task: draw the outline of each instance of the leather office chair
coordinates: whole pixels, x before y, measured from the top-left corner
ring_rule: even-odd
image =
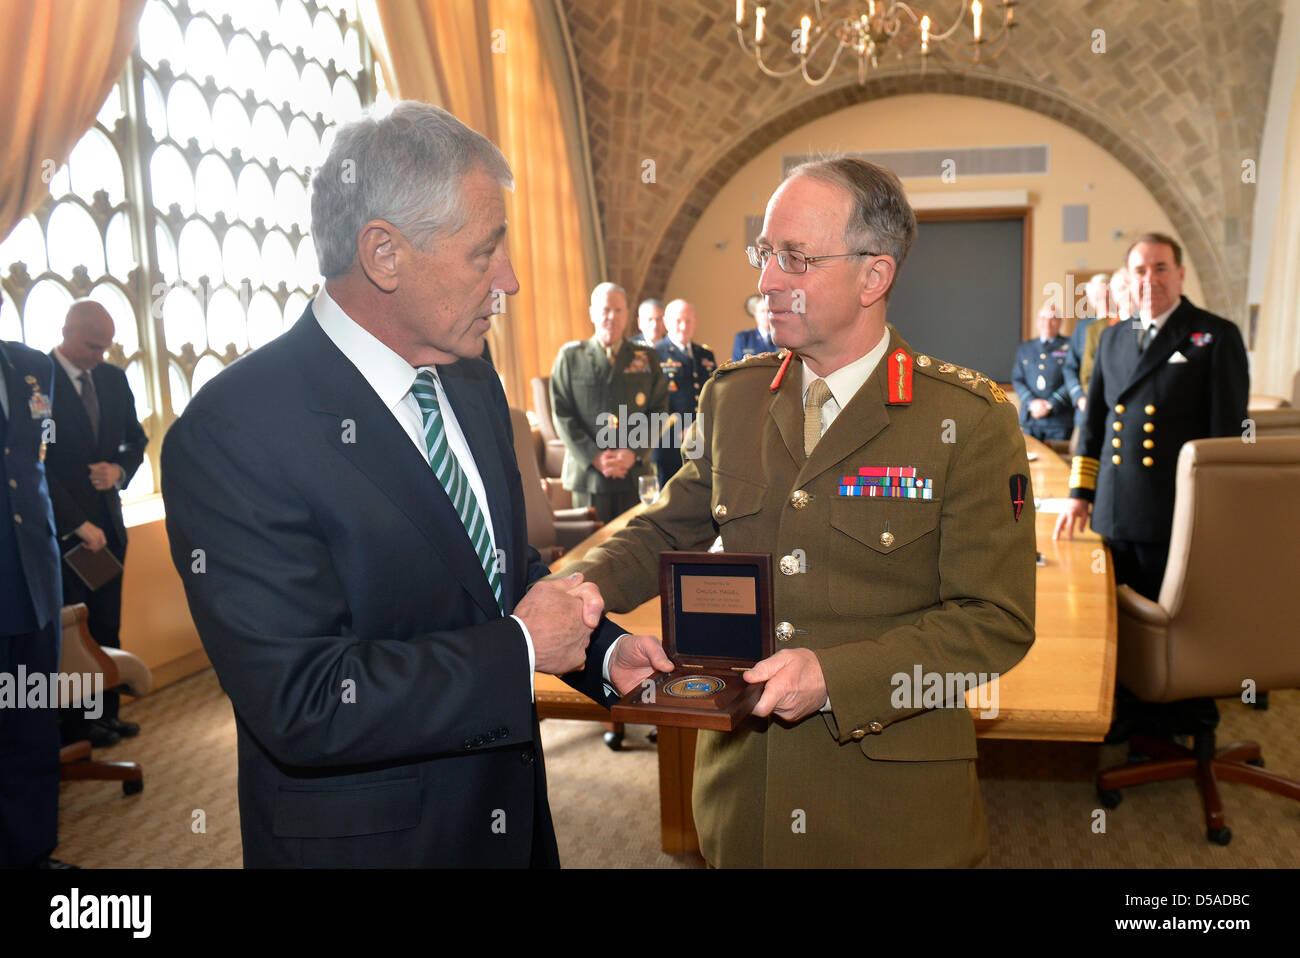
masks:
[[[1300,499],[1300,436],[1261,438],[1251,445],[1235,437],[1188,442],[1180,451],[1177,468],[1175,510],[1168,563],[1157,603],[1119,585],[1117,681],[1144,703],[1178,703],[1145,716],[1166,734],[1193,734],[1192,749],[1136,732],[1131,739],[1131,755],[1151,758],[1099,772],[1096,781],[1099,798],[1110,809],[1121,803],[1120,788],[1178,778],[1195,778],[1201,796],[1209,841],[1226,845],[1230,839],[1216,780],[1248,784],[1300,801],[1300,783],[1263,770],[1260,744],[1246,740],[1216,750],[1215,733],[1219,715],[1211,697],[1242,696],[1244,689],[1300,688],[1300,643],[1295,640],[1300,603],[1294,570],[1300,567],[1300,540],[1291,506]]]
[[[1300,436],[1300,408],[1286,407],[1278,408],[1253,408],[1248,411],[1248,416],[1255,422],[1256,437],[1271,436]]]
[[[86,604],[79,604],[62,608],[62,639],[60,672],[64,674],[102,674],[103,690],[119,689],[137,697],[152,691],[152,676],[148,667],[134,654],[118,649],[100,647],[90,635],[87,624],[88,612]],[[90,741],[84,740],[64,745],[60,751],[62,781],[99,780],[122,781],[123,792],[128,795],[137,794],[144,788],[142,767],[137,762],[107,762],[93,760]],[[60,687],[60,708],[80,708],[84,702],[70,699],[70,689]]]
[[[519,467],[524,491],[529,543],[541,553],[543,561],[550,564],[567,550],[589,536],[602,525],[595,517],[595,509],[590,507],[554,510],[543,489],[541,477],[538,473],[535,440],[526,415],[522,410],[511,408],[510,412],[515,452]]]
[[[542,472],[545,477],[558,477],[562,475],[565,447],[555,428],[549,395],[549,376],[544,377],[533,377],[530,381],[533,397],[533,409],[544,443],[544,458],[542,462]]]

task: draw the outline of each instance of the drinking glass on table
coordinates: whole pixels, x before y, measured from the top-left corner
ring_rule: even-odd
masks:
[[[660,490],[659,481],[657,475],[643,475],[638,478],[638,492],[640,500],[644,505],[648,506],[655,502],[658,496]]]

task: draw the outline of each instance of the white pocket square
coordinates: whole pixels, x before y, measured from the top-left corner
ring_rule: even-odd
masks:
[[[1175,351],[1169,358],[1167,362],[1171,364],[1176,363],[1187,363],[1188,361],[1187,357],[1180,352]]]

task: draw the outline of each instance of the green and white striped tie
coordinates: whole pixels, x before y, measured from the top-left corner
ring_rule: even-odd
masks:
[[[448,444],[433,373],[428,370],[420,370],[411,389],[421,411],[423,422],[423,437],[429,463],[446,492],[463,524],[490,584],[499,606],[504,611],[502,600],[502,578],[484,514],[461,466]]]

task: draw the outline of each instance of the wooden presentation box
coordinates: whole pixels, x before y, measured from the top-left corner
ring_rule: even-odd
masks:
[[[629,692],[610,710],[613,722],[732,731],[750,714],[761,695],[764,684],[748,684],[741,673],[774,653],[772,563],[770,554],[686,552],[665,552],[660,555],[660,586],[663,647],[675,666],[673,673],[658,673]]]

